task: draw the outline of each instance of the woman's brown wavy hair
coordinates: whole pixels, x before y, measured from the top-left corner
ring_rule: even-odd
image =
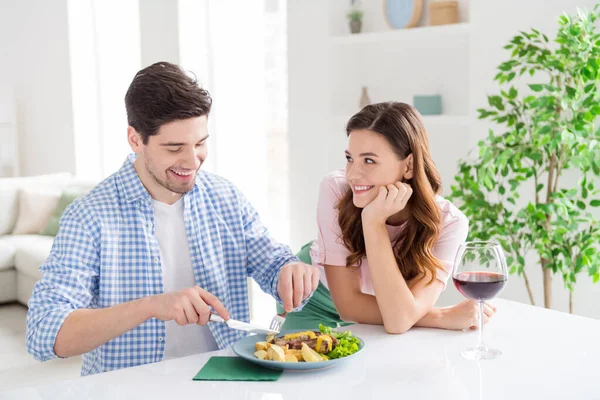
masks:
[[[409,215],[407,223],[398,236],[391,242],[398,267],[407,282],[418,277],[424,277],[428,272],[431,276],[430,283],[436,278],[436,269],[441,267],[439,260],[435,258],[431,251],[438,237],[441,226],[441,214],[434,197],[441,191],[441,179],[430,155],[427,134],[417,111],[410,105],[399,102],[385,102],[366,106],[347,122],[346,133],[348,137],[353,131],[367,129],[382,135],[388,142],[401,161],[412,153],[413,157],[413,177],[404,181],[412,186],[413,193],[407,204]],[[346,260],[347,266],[360,265],[362,258],[366,256],[366,250],[361,217],[362,209],[354,206],[352,190],[348,190],[336,206],[339,211],[338,220],[342,235],[342,240],[351,253]]]

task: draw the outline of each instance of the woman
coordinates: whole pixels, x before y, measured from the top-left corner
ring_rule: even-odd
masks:
[[[346,131],[348,137],[346,170],[329,173],[321,182],[317,214],[319,233],[310,250],[311,261],[322,269],[320,288],[302,311],[288,314],[284,329],[313,328],[320,323],[334,326],[348,321],[383,325],[388,333],[402,333],[415,326],[455,329],[475,328],[477,324],[477,303],[468,300],[449,308],[437,309],[434,305],[447,284],[456,252],[468,234],[468,220],[456,207],[438,195],[441,188],[440,177],[430,156],[427,135],[417,111],[406,103],[388,102],[366,106],[349,120]],[[485,305],[485,323],[495,313],[495,307]],[[306,247],[301,254],[306,259]]]

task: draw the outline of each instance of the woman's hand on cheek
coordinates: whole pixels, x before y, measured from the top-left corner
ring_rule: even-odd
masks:
[[[378,193],[375,199],[364,208],[362,212],[362,216],[363,224],[384,224],[388,218],[403,210],[408,202],[412,194],[412,188],[407,184],[399,182],[385,186],[381,186],[378,190]]]

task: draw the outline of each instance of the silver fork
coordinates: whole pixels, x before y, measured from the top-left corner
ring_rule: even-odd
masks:
[[[284,312],[280,314],[276,314],[273,318],[269,326],[269,330],[276,331],[280,332],[282,327],[286,320],[286,312]]]

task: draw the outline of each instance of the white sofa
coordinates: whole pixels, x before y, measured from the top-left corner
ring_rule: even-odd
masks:
[[[75,179],[67,173],[20,178],[0,178],[0,303],[12,302],[17,301],[26,305],[34,285],[40,278],[39,266],[44,262],[50,252],[54,237],[50,236],[40,235],[40,226],[45,227],[49,218],[48,210],[53,212],[63,191],[75,187],[82,191],[87,190],[93,187],[93,183]]]

